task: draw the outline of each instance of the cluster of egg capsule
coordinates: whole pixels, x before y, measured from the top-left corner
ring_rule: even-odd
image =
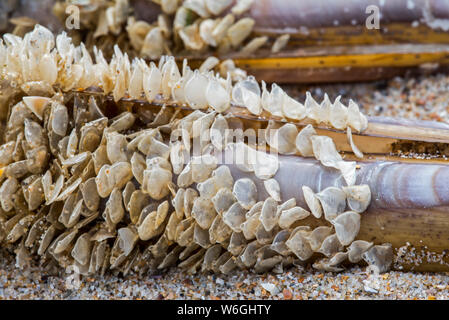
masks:
[[[79,4],[80,13],[83,17],[80,28],[87,32],[87,38],[90,42],[112,47],[113,40],[126,33],[129,40],[128,46],[142,58],[159,59],[162,55],[180,51],[196,54],[212,50],[216,51],[220,54],[240,50],[241,54],[250,55],[269,42],[268,36],[250,37],[256,22],[250,17],[240,17],[249,10],[255,0],[240,0],[235,3],[231,0],[171,0],[153,1],[160,6],[161,11],[153,23],[138,19],[132,12],[131,6],[128,0],[115,0],[102,3],[95,1]],[[73,1],[56,1],[54,11],[61,21],[67,21],[67,12],[71,12],[69,6],[73,5]],[[272,52],[279,52],[287,43],[290,35],[286,34],[279,37],[272,45]],[[148,5],[147,11],[155,9],[155,5]]]
[[[203,89],[215,81],[233,97],[246,96],[251,78],[231,86],[229,78],[225,80],[209,73],[193,72],[184,64],[183,77],[177,78],[179,72],[173,59],[162,58],[158,69],[153,63],[147,72],[128,66],[126,56],[118,51],[109,65],[102,59],[91,65],[82,47],[74,48],[63,35],[57,37],[57,50],[52,50],[51,38],[45,29],[38,27],[23,39],[10,38],[2,49],[2,73],[26,92],[46,89],[47,95],[56,85],[65,90],[96,85],[92,79],[84,78],[94,69],[105,94],[112,92],[116,101],[127,95],[140,100],[143,91],[148,101],[175,100],[195,110],[185,117],[165,106],[155,116],[142,113],[125,112],[109,120],[92,96],[86,101],[75,94],[71,113],[63,94],[56,94],[52,98],[29,96],[13,106],[9,114],[5,142],[0,149],[0,159],[3,180],[0,189],[0,238],[7,243],[20,243],[17,251],[18,265],[26,265],[28,251],[36,253],[64,267],[74,267],[79,273],[90,274],[111,268],[125,273],[131,270],[163,269],[176,265],[191,272],[211,270],[228,273],[236,267],[250,268],[260,272],[308,261],[316,251],[326,257],[313,264],[318,270],[341,271],[340,264],[347,259],[351,262],[366,261],[382,270],[388,267],[392,247],[387,245],[377,246],[361,240],[354,241],[360,227],[360,215],[369,205],[371,195],[368,185],[355,186],[355,169],[351,179],[343,174],[348,186],[343,188],[331,187],[316,194],[309,188],[303,186],[303,193],[313,217],[329,224],[313,229],[302,222],[310,216],[309,211],[296,205],[295,198],[282,202],[279,184],[274,178],[279,167],[277,157],[254,149],[243,143],[228,143],[217,132],[224,132],[228,126],[227,118],[218,112],[226,111],[208,104]],[[299,132],[294,144],[301,153],[311,152],[325,165],[341,169],[343,161],[330,140],[315,134],[309,125]],[[212,149],[226,152],[245,153],[257,161],[236,165],[245,172],[253,172],[256,178],[262,180],[269,197],[258,202],[259,191],[251,178],[235,178],[227,165],[219,165]],[[53,77],[38,70],[25,69],[22,64],[28,63],[32,56],[38,62],[49,61],[46,55],[55,56],[57,69]],[[201,154],[190,157],[191,145],[197,134],[213,128],[208,138],[201,137]],[[183,131],[182,139],[167,142],[166,135],[179,129]],[[283,139],[272,139],[273,146],[288,154],[277,142]],[[356,123],[363,124],[364,117],[360,115]],[[326,110],[327,101],[323,106],[313,110]],[[269,96],[279,96],[276,88]],[[34,38],[42,40],[37,47]],[[69,85],[67,79],[78,81]],[[284,94],[282,100],[292,99]]]

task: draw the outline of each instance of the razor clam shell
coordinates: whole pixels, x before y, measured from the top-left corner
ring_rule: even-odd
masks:
[[[356,162],[360,167],[356,172],[356,185],[364,184],[368,185],[373,196],[367,210],[378,208],[420,208],[449,206],[449,186],[446,182],[449,178],[449,166],[437,164],[407,163],[388,161],[379,161],[377,162]],[[279,182],[282,199],[295,198],[299,207],[307,208],[302,192],[298,192],[302,186],[308,186],[317,193],[328,187],[341,187],[346,186],[346,182],[339,171],[333,168],[324,167],[316,160],[294,156],[279,155],[279,169],[273,177]],[[263,180],[257,179],[253,173],[243,172],[232,164],[228,166],[234,179],[250,178],[256,185],[258,192],[257,197],[258,201],[265,200],[269,195],[264,188]],[[231,154],[218,155],[227,159],[233,159]],[[230,148],[224,152],[233,152]]]

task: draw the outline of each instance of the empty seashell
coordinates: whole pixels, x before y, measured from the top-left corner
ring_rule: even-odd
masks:
[[[253,266],[256,262],[257,258],[255,254],[256,250],[258,250],[260,246],[261,245],[256,242],[258,241],[254,241],[250,243],[249,243],[243,252],[239,257],[244,265],[249,268]]]
[[[236,4],[232,9],[231,12],[237,15],[240,15],[244,13],[249,10],[252,5],[254,1],[255,0],[238,0]]]
[[[269,197],[264,201],[259,219],[262,223],[266,231],[271,231],[277,224],[279,218],[277,214],[277,202],[273,198]]]
[[[186,0],[185,2],[184,0],[183,6],[191,10],[203,18],[207,18],[209,15],[209,13],[206,7],[206,1],[204,0]]]
[[[219,63],[220,62],[219,59],[213,56],[209,56],[201,65],[199,69],[199,72],[204,74],[204,73],[208,72],[216,67]]]
[[[370,249],[373,245],[373,243],[362,240],[356,240],[351,243],[351,245],[347,248],[348,254],[348,258],[351,263],[356,263],[360,262],[363,258],[362,259],[362,254]]]
[[[282,108],[284,104],[284,99],[286,95],[285,93],[277,84],[273,83],[271,88],[271,92],[269,94],[266,88],[266,85],[264,81],[262,81],[262,92],[261,101],[262,107],[274,116],[283,117]]]
[[[25,125],[24,130],[25,139],[31,148],[35,148],[39,146],[43,143],[44,139],[43,138],[43,130],[41,126],[37,123],[28,119],[25,119],[24,122]]]
[[[171,95],[172,92],[176,85],[180,80],[181,79],[181,75],[177,65],[173,57],[169,57],[171,58],[168,58],[162,69],[162,91],[164,99],[170,99]]]
[[[86,265],[89,261],[92,245],[91,241],[90,240],[90,236],[86,233],[78,237],[78,238],[71,252],[72,257],[81,265]]]
[[[371,200],[371,193],[370,189],[368,185],[356,185],[354,186],[343,187],[342,189],[346,194],[349,208],[354,211],[360,213],[365,211],[369,205]]]
[[[194,146],[198,145],[195,143],[199,142],[199,146],[202,151],[203,147],[209,143],[210,139],[209,130],[215,118],[215,114],[214,112],[210,112],[193,121],[192,126],[192,137],[194,141]]]
[[[336,217],[332,222],[335,228],[337,236],[342,245],[346,246],[350,244],[354,240],[358,233],[360,229],[360,221],[361,217],[360,214],[352,211],[348,211],[341,214]]]
[[[217,213],[221,215],[222,214],[230,208],[232,204],[233,204],[237,201],[236,200],[231,190],[227,188],[221,188],[211,199],[214,205],[214,207]]]
[[[310,138],[312,142],[313,151],[315,158],[321,162],[325,166],[329,167],[333,167],[339,169],[338,163],[342,161],[342,158],[336,149],[335,145],[333,141],[330,137],[326,136],[321,136],[315,135]]]
[[[171,14],[175,13],[177,8],[178,8],[179,1],[177,0],[161,0],[160,3],[162,11],[167,14]]]
[[[330,257],[336,253],[341,251],[343,250],[343,246],[339,240],[336,234],[332,234],[332,235],[327,236],[323,241],[320,247],[317,251],[318,252],[323,254],[327,257]]]
[[[261,106],[260,93],[260,89],[258,84],[254,77],[250,76],[244,80],[237,82],[234,86],[232,92],[232,97],[235,104],[246,107],[252,114],[258,115],[262,112]]]
[[[91,152],[91,153],[95,151],[100,143],[101,139],[100,131],[96,128],[94,126],[90,126],[88,127],[84,126],[81,130],[81,135],[79,143],[79,152],[87,152],[85,151]]]
[[[279,153],[284,154],[292,154],[296,152],[295,142],[298,132],[297,128],[294,124],[287,123],[275,131],[274,135],[272,137],[269,141],[271,142],[270,145],[271,146],[278,150]]]
[[[347,126],[348,108],[342,104],[340,100],[342,96],[338,96],[334,103],[331,105],[330,110],[330,122],[333,127],[340,130],[344,130]]]
[[[288,118],[296,120],[300,120],[304,119],[307,115],[307,111],[305,106],[299,102],[285,94],[283,101],[282,110],[283,116],[284,116]]]
[[[206,92],[205,88],[207,88],[209,81],[205,75],[200,74],[198,70],[195,70],[194,74],[186,84],[185,87],[185,97],[187,102],[191,108],[196,109],[202,109],[207,108],[208,102],[206,96]]]
[[[132,223],[136,224],[138,221],[141,214],[143,208],[150,204],[151,200],[151,198],[140,190],[135,190],[131,195],[128,205],[126,209],[128,210],[130,217]]]
[[[144,175],[143,180],[142,189],[150,195],[150,197],[156,200],[159,200],[163,198],[168,195],[169,191],[168,187],[172,180],[172,172],[159,166],[155,166],[154,168],[148,169],[144,171]]]
[[[233,194],[242,207],[248,210],[256,203],[257,197],[257,188],[255,184],[251,179],[247,178],[243,178],[236,181],[233,188]]]
[[[162,31],[160,27],[155,27],[149,31],[145,38],[140,52],[141,56],[146,57],[153,60],[159,58],[164,52],[164,39]]]
[[[44,97],[31,96],[23,97],[23,101],[28,108],[41,120],[43,119],[43,116],[45,109],[50,102],[50,98]]]
[[[125,162],[128,160],[126,152],[127,141],[125,136],[120,134],[116,132],[110,132],[106,134],[107,144],[107,154],[110,161],[112,163],[124,161]]]
[[[357,104],[351,99],[349,102],[348,109],[348,115],[347,122],[352,128],[358,132],[360,132],[366,129],[368,125],[368,122],[366,118],[359,110],[359,108]]]
[[[340,272],[344,270],[344,268],[338,266],[347,258],[347,253],[339,252],[333,256],[329,260],[328,258],[324,258],[318,261],[313,264],[313,268],[324,271],[331,272]]]
[[[153,102],[157,95],[161,93],[162,87],[161,88],[162,80],[162,76],[161,72],[157,66],[151,61],[149,70],[145,70],[143,77],[143,88],[146,98],[148,102]]]
[[[233,24],[235,20],[234,16],[231,14],[227,14],[224,18],[219,21],[215,27],[212,32],[212,36],[215,40],[216,43],[220,43],[226,35],[228,30]]]
[[[193,204],[196,198],[198,198],[198,194],[195,189],[189,188],[187,189],[186,189],[184,197],[184,213],[187,218],[189,218],[191,215]]]
[[[224,10],[230,6],[233,1],[231,0],[222,0],[218,1],[214,0],[205,0],[206,6],[208,11],[214,15],[217,16],[221,14]]]
[[[223,222],[229,226],[234,232],[242,232],[241,225],[244,221],[245,223],[245,216],[246,212],[244,208],[237,202],[235,202],[223,215]]]
[[[227,30],[227,35],[230,40],[233,47],[236,47],[240,45],[250,34],[251,33],[255,23],[254,19],[250,18],[243,18],[238,21]]]
[[[98,194],[95,179],[96,178],[92,177],[80,185],[80,191],[82,192],[83,196],[84,202],[87,208],[92,211],[96,211],[98,209],[100,201],[100,198]]]
[[[273,240],[273,243],[270,245],[270,249],[284,256],[288,256],[290,254],[290,250],[285,243],[288,239],[290,236],[290,231],[288,230],[280,230],[276,235]]]
[[[65,136],[67,131],[68,123],[69,118],[67,108],[63,105],[59,103],[55,103],[57,104],[52,108],[52,123],[51,121],[52,130],[57,134],[61,136]]]
[[[200,23],[199,28],[199,34],[202,40],[209,45],[216,47],[217,45],[216,41],[212,35],[212,33],[219,20],[209,19],[205,19]],[[205,61],[200,68],[200,72],[207,72],[215,67],[215,64],[210,62],[213,62],[213,60],[210,61],[206,64],[204,63],[208,60]],[[214,57],[209,57],[212,58],[217,59]]]
[[[120,132],[120,131],[124,131],[130,129],[134,123],[136,119],[135,115],[133,113],[129,112],[122,112],[121,114],[113,119],[113,121],[109,127],[110,130],[114,130]],[[138,91],[141,92],[141,90]]]
[[[194,51],[199,51],[203,49],[206,45],[206,44],[203,40],[200,35],[199,28],[199,20],[191,24],[180,29],[178,34],[181,39],[183,42],[186,49]]]
[[[110,196],[106,204],[106,208],[104,212],[105,219],[111,227],[117,224],[124,218],[125,212],[123,206],[123,201],[121,192],[118,188],[114,188],[110,195]],[[135,220],[136,219],[130,219]]]
[[[295,233],[286,241],[286,245],[300,260],[305,261],[309,259],[313,254],[313,250],[312,250],[308,241],[307,240],[307,233],[303,231],[299,231]]]
[[[278,202],[282,201],[281,200],[280,189],[279,183],[274,179],[269,179],[264,181],[264,185],[267,192],[270,196],[271,197]]]
[[[223,243],[231,237],[232,231],[230,227],[224,221],[220,215],[217,215],[214,220],[209,230],[210,237],[210,241],[212,244],[219,243]]]
[[[217,191],[216,187],[215,180],[214,178],[210,178],[196,185],[199,192],[202,197],[211,199],[216,193]]]
[[[311,188],[307,186],[303,186],[302,189],[304,197],[305,200],[313,216],[318,219],[322,216],[323,209],[322,208],[319,200]]]
[[[347,127],[347,136],[348,142],[350,145],[353,152],[356,156],[357,157],[361,159],[363,158],[363,153],[359,150],[355,144],[354,144],[350,127]]]
[[[54,253],[57,254],[61,253],[69,248],[69,247],[75,238],[78,233],[79,230],[75,230],[68,233],[64,236],[58,241],[54,250]]]
[[[199,197],[194,200],[191,214],[201,228],[205,229],[209,229],[212,223],[215,218],[216,214],[212,201],[209,199]]]
[[[257,229],[261,223],[260,219],[259,219],[261,207],[258,211],[247,217],[246,221],[242,223],[240,227],[244,235],[244,236],[247,240],[251,240],[255,238]],[[260,203],[263,205],[263,202]]]
[[[242,48],[241,53],[246,55],[250,55],[257,51],[259,49],[268,41],[268,37],[266,36],[260,36],[262,37],[258,37],[254,38]]]
[[[176,142],[171,142],[169,147],[170,149],[170,161],[172,165],[174,173],[179,175],[182,171],[184,167],[185,160],[184,147],[181,141],[174,141]]]
[[[140,239],[145,241],[150,239],[158,235],[159,228],[160,224],[158,226],[157,221],[157,215],[158,215],[156,211],[153,211],[147,215],[143,220],[142,222],[138,227],[138,234]],[[165,209],[163,213],[163,214],[160,218],[160,219],[164,220],[168,211],[168,206],[166,211]]]
[[[319,200],[321,204],[322,209],[323,209],[326,220],[331,221],[337,217],[341,213],[345,211],[346,205],[346,196],[345,192],[338,188],[334,187],[329,187],[315,195]]]
[[[315,251],[319,250],[324,240],[330,235],[331,235],[333,230],[332,227],[322,226],[318,226],[320,227],[315,228],[307,237],[308,240],[312,250]]]
[[[192,157],[190,164],[192,169],[191,173],[193,181],[198,183],[204,181],[211,176],[212,171],[217,167],[217,160],[214,156],[210,155],[202,155],[204,156]]]
[[[324,110],[321,105],[316,102],[311,95],[310,92],[306,92],[306,96],[305,105],[307,112],[308,118],[312,119],[313,120],[318,124],[324,121],[327,117]]]
[[[375,266],[378,270],[376,270],[380,273],[387,272],[390,268],[393,261],[393,250],[391,244],[386,243],[381,245],[376,245],[372,247],[367,251],[362,254],[363,259],[371,266]]]
[[[271,52],[273,53],[277,53],[281,51],[287,44],[290,38],[290,36],[289,34],[286,34],[279,36],[275,41],[272,47]]]
[[[225,118],[220,114],[218,114],[215,118],[215,119],[210,129],[210,138],[211,142],[216,149],[220,151],[224,149],[226,145],[228,131],[229,127],[227,122]]]
[[[184,215],[184,205],[185,189],[180,188],[176,193],[175,197],[172,200],[172,204],[179,219],[182,219]]]
[[[141,184],[143,183],[143,175],[146,168],[146,164],[145,159],[140,153],[136,152],[132,156],[130,161],[133,175],[137,181]]]
[[[295,142],[297,150],[299,151],[301,155],[305,157],[309,157],[314,156],[312,143],[311,138],[312,136],[316,135],[316,132],[312,125],[309,124],[300,131],[297,136]]]
[[[76,165],[78,165],[89,159],[90,159],[91,153],[89,152],[83,152],[76,155],[65,160],[61,161],[61,163],[64,167],[68,167]]]
[[[256,162],[253,166],[254,170],[254,174],[255,174],[257,178],[264,180],[272,178],[275,175],[279,168],[279,161],[277,156],[273,155],[260,151],[256,151],[255,154]]]
[[[286,201],[278,206],[278,212],[282,212],[282,211],[290,209],[295,207],[296,205],[296,198],[290,198],[290,199]]]
[[[15,146],[15,142],[13,141],[9,141],[11,142],[4,143],[4,144],[0,146],[0,166],[6,166],[12,162],[13,162],[13,154]]]
[[[350,186],[354,185],[356,181],[356,167],[357,165],[355,161],[339,161],[337,164],[338,169],[340,170],[343,177],[344,178],[347,185]]]
[[[247,242],[242,232],[233,232],[230,238],[228,247],[227,249],[232,255],[237,256],[243,251],[246,246]]]
[[[213,265],[217,260],[219,258],[222,251],[222,246],[219,244],[217,244],[212,246],[207,249],[204,255],[204,258],[202,266],[202,271],[211,270]]]
[[[308,211],[300,207],[294,207],[289,209],[288,209],[281,212],[281,214],[279,218],[279,226],[284,229],[288,229],[292,224],[299,220],[301,220],[306,218],[311,214]]]
[[[215,78],[210,78],[210,79],[205,90],[205,97],[208,104],[216,111],[221,113],[226,111],[230,106],[231,99],[229,91]]]
[[[209,248],[211,245],[210,240],[209,231],[205,229],[203,229],[197,224],[195,224],[194,231],[194,242],[204,248]]]

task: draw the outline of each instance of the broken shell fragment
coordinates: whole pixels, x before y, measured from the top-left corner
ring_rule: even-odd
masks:
[[[346,196],[345,192],[340,189],[336,187],[329,187],[315,195],[320,202],[323,209],[326,220],[331,221],[333,220],[346,209]]]
[[[300,207],[295,207],[288,209],[281,212],[281,214],[279,218],[279,226],[284,229],[287,229],[293,224],[297,221],[307,218],[310,214],[308,211]]]
[[[307,240],[307,233],[303,231],[299,231],[295,233],[291,235],[291,236],[286,242],[287,247],[301,260],[304,261],[308,260],[313,254],[313,250],[312,250],[308,241]]]
[[[347,248],[348,256],[348,260],[352,263],[357,263],[363,259],[362,254],[370,249],[373,245],[373,243],[362,240],[356,240],[351,243],[351,245]]]
[[[311,188],[307,186],[303,186],[302,189],[304,197],[305,200],[313,216],[318,219],[322,216],[323,209],[322,208],[320,202],[318,198]]]
[[[282,201],[281,200],[279,183],[274,179],[269,179],[264,181],[264,185],[267,192],[272,198],[278,202]]]
[[[279,217],[278,218],[277,211],[277,204],[276,200],[270,197],[269,197],[264,201],[259,218],[266,231],[270,231],[277,225]]]

